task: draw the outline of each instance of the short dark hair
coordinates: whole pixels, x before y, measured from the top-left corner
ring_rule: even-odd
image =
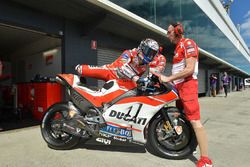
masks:
[[[175,27],[181,23],[179,22],[172,22],[168,25],[173,25],[171,26]]]
[[[172,25],[174,27],[174,31],[176,36],[180,36],[184,34],[184,30],[182,25],[181,22],[176,22],[169,24]]]

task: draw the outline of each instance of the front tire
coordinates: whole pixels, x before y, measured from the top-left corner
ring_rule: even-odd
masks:
[[[159,133],[163,134],[162,133],[163,128],[163,121],[164,123],[163,117],[159,116],[151,122],[148,129],[148,138],[146,146],[148,151],[158,156],[169,159],[182,159],[186,158],[193,153],[197,146],[197,143],[194,131],[189,121],[188,121],[183,117],[179,117],[179,125],[182,126],[183,131],[182,134],[174,136],[168,137],[167,139],[163,140],[159,139]]]
[[[46,142],[50,148],[58,150],[63,150],[70,149],[77,145],[79,143],[80,137],[69,134],[65,132],[59,130],[55,130],[52,125],[53,125],[53,121],[59,121],[63,119],[67,119],[67,116],[69,111],[69,107],[67,103],[58,103],[51,106],[46,113],[43,118],[41,126],[41,133],[43,138]]]

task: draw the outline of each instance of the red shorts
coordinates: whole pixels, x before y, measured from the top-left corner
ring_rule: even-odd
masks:
[[[184,109],[184,114],[185,112],[186,117],[189,121],[194,120],[200,120],[200,109],[198,99],[198,81],[196,80],[187,80],[189,81],[185,81],[182,83],[177,84],[176,87],[179,93],[180,100],[176,101],[176,104],[177,108],[182,109]]]

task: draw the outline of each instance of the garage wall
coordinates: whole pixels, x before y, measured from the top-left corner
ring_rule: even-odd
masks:
[[[3,74],[11,74],[12,73],[11,68],[11,63],[6,61],[2,61],[4,67],[3,72]],[[10,85],[12,82],[12,80],[10,79],[2,81],[1,82],[0,84],[3,85]]]
[[[107,48],[100,48],[98,49],[97,50],[97,65],[99,66],[112,63],[113,62],[121,55],[123,51]],[[99,80],[98,83],[98,87],[99,87],[103,86],[104,82]]]
[[[228,87],[228,93],[232,92],[233,89],[231,88],[233,88],[232,81],[233,76],[232,75],[231,76],[229,72],[228,75],[231,79]]]
[[[31,75],[38,74],[49,76],[53,75],[56,73],[61,72],[62,66],[61,68],[61,50],[60,46],[61,44],[61,40],[56,38],[54,38],[47,36],[41,36],[41,40],[35,41],[27,45],[23,46],[17,50],[15,50],[13,54],[9,55],[11,62],[12,66],[13,80],[14,83],[23,82],[27,82],[31,80],[34,76]],[[58,53],[60,56],[55,56],[53,62],[53,64],[46,66],[48,69],[41,69],[45,67],[45,61],[43,58],[43,52],[56,48],[59,49],[58,50]],[[53,74],[49,75],[49,70]],[[54,69],[56,69],[55,71],[54,73]]]
[[[95,64],[97,60],[96,59],[96,50],[91,49],[90,45],[91,37],[82,34],[86,33],[84,31],[84,25],[81,24],[77,22],[70,20],[65,20],[64,33],[64,35],[62,39],[62,58],[63,66],[62,68],[64,73],[76,73],[75,70],[75,66],[78,64]],[[91,84],[94,82],[90,82]]]
[[[97,51],[97,65],[102,65],[109,64],[113,62],[121,55],[123,51],[117,50],[106,48],[99,48]]]
[[[17,83],[24,82],[30,82],[31,78],[32,80],[36,74],[40,74],[42,76],[54,77],[57,73],[61,73],[62,69],[61,60],[61,47],[57,47],[56,49],[59,50],[54,54],[53,55],[53,59],[49,61],[51,62],[46,63],[46,59],[43,54],[44,52],[42,51],[29,55],[17,57],[11,61],[12,65],[13,78],[13,82]],[[47,51],[49,50],[45,50],[43,51]]]
[[[45,52],[41,52],[39,53],[34,55],[28,56],[24,59],[25,63],[25,82],[29,82],[30,80],[34,78],[35,75],[40,74],[41,76],[54,77],[57,75],[55,74],[61,73],[62,66],[61,65],[61,47],[55,48],[57,50],[53,55],[52,59],[46,61],[46,58],[43,53]]]
[[[206,85],[207,87],[206,78],[207,78],[206,73],[206,69],[203,67],[199,67],[198,78],[198,82],[199,82],[198,86],[199,84],[198,91],[199,95],[201,93],[206,93]]]

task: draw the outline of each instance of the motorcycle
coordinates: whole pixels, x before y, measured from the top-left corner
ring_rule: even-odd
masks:
[[[44,139],[50,148],[57,149],[68,149],[72,148],[78,144],[81,138],[87,140],[94,137],[98,142],[108,145],[115,141],[124,142],[129,142],[144,145],[149,152],[161,157],[169,159],[183,159],[193,153],[197,145],[195,134],[189,121],[185,118],[184,114],[175,107],[168,105],[178,99],[178,94],[174,87],[168,83],[161,84],[157,77],[153,75],[147,79],[147,83],[142,83],[128,89],[116,80],[111,80],[105,83],[101,89],[95,90],[80,82],[79,76],[71,74],[60,74],[56,76],[56,81],[64,86],[69,97],[69,101],[54,104],[48,109],[43,118],[41,126],[41,133]]]

